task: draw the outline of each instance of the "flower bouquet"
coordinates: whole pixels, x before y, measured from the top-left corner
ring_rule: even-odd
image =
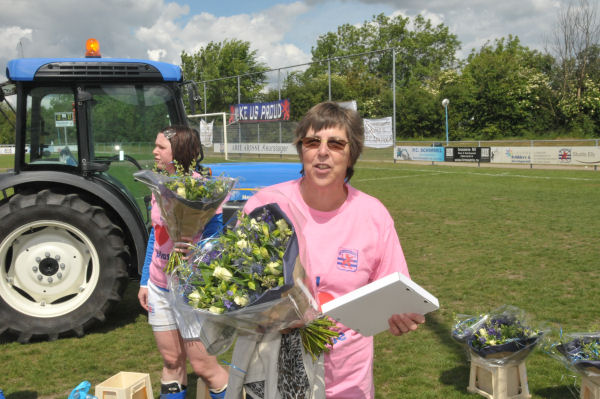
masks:
[[[198,174],[185,174],[179,165],[175,174],[171,176],[148,170],[144,170],[134,173],[135,179],[144,183],[149,186],[160,209],[162,218],[165,222],[169,236],[174,243],[181,242],[182,237],[195,237],[203,231],[204,227],[215,214],[217,209],[223,203],[237,181],[228,177],[217,177],[205,178]],[[169,262],[165,270],[167,272],[172,271],[175,266],[182,262],[182,254],[174,251],[169,258]]]
[[[535,346],[543,335],[543,331],[533,327],[531,322],[525,313],[520,309],[510,306],[505,306],[493,312],[476,317],[463,318],[456,323],[452,333],[453,338],[467,347],[470,355],[478,357],[493,365],[503,365],[512,362],[520,362],[525,359]]]
[[[559,343],[551,345],[550,353],[560,360],[569,368],[580,374],[590,377],[600,377],[600,332],[595,332],[591,333],[574,333],[561,338]]]
[[[238,225],[221,236],[201,243],[188,263],[179,265],[169,277],[169,287],[174,296],[175,306],[180,317],[178,324],[184,338],[200,338],[209,352],[215,354],[225,351],[233,341],[235,334],[260,335],[302,325],[308,325],[301,329],[304,349],[316,358],[327,349],[331,339],[339,334],[331,329],[335,322],[320,317],[315,301],[307,288],[305,271],[299,260],[298,238],[292,224],[277,204],[268,204],[256,209],[247,216],[242,213],[238,214]]]

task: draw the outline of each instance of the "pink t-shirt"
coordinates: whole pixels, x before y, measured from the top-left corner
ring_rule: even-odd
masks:
[[[312,209],[304,201],[300,192],[300,179],[266,187],[249,199],[244,209],[247,213],[264,204],[276,202],[292,221],[299,235],[301,259],[318,295],[325,293],[337,297],[397,271],[409,276],[405,258],[390,214],[380,201],[348,185],[348,197],[342,206],[334,211],[323,212]],[[342,333],[329,353],[325,355],[325,376],[326,398],[374,398],[373,373],[373,338],[363,336],[341,325]],[[310,248],[303,254],[302,247]]]

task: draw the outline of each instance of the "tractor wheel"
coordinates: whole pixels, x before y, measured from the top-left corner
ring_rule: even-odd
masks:
[[[16,194],[0,207],[0,321],[0,334],[7,330],[17,336],[20,343],[29,342],[32,337],[53,340],[64,335],[82,336],[87,328],[97,321],[104,321],[106,313],[112,305],[120,301],[128,280],[126,261],[128,254],[124,243],[122,230],[111,222],[102,208],[88,203],[75,194],[58,194],[46,189],[36,194]]]

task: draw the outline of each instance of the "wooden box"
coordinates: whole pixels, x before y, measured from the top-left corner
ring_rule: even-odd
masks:
[[[99,399],[154,399],[149,374],[134,372],[126,372],[122,371],[99,384],[95,388],[95,396]]]
[[[489,399],[526,399],[531,398],[528,388],[527,377],[525,362],[515,363],[499,366],[491,365],[476,356],[472,356],[471,360],[470,381],[467,390],[470,392],[479,394]]]
[[[582,380],[580,394],[580,399],[600,399],[600,377],[592,377],[582,376]]]

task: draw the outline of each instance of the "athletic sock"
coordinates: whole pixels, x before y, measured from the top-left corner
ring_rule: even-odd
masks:
[[[227,385],[226,385],[220,389],[209,389],[209,392],[211,399],[223,399],[225,398]]]
[[[185,399],[186,393],[186,386],[181,384],[177,381],[171,381],[165,382],[161,381],[161,392],[160,399]]]

